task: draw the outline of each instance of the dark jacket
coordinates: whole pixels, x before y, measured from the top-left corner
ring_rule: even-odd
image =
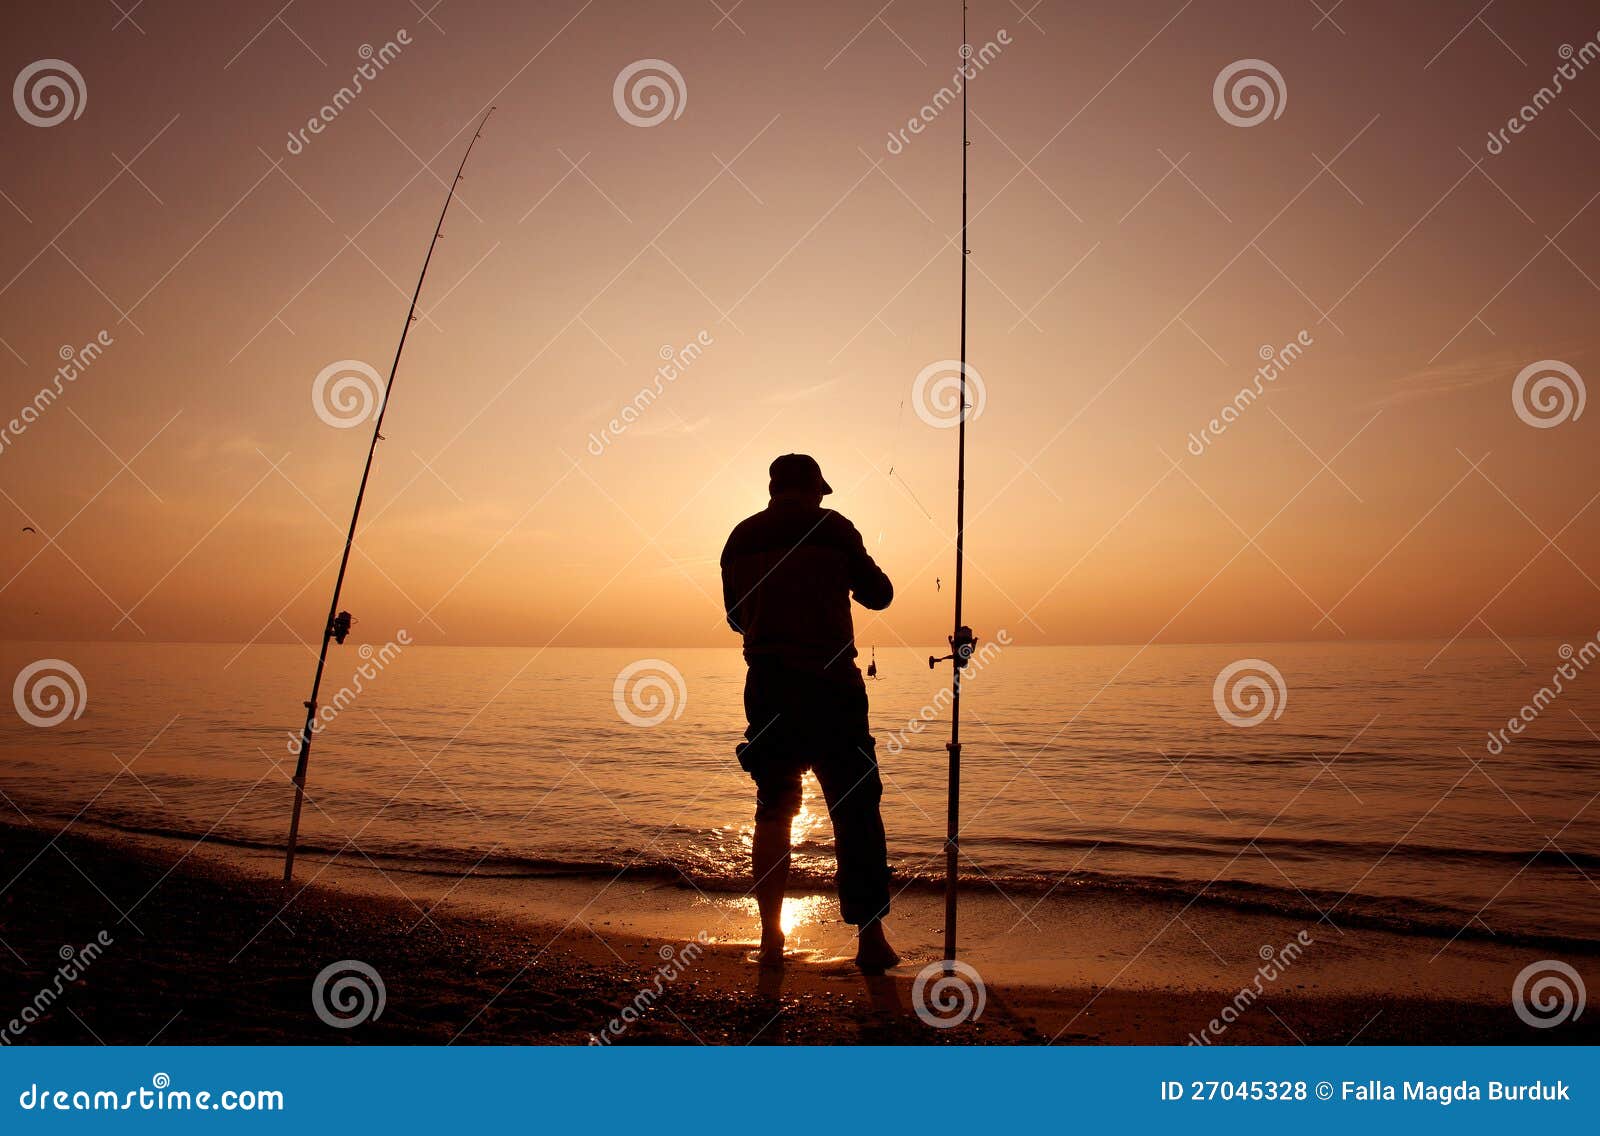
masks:
[[[729,625],[744,636],[744,656],[750,664],[767,661],[808,669],[847,667],[856,655],[850,606],[851,596],[869,610],[883,610],[893,599],[893,584],[867,553],[860,532],[839,513],[779,496],[766,509],[740,522],[731,534],[721,556],[724,602]]]

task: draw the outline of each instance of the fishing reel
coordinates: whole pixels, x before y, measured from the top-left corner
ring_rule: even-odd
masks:
[[[354,617],[347,611],[340,611],[330,622],[327,633],[340,645],[344,643],[355,621]]]
[[[969,626],[961,625],[954,635],[947,637],[953,653],[942,657],[929,656],[928,662],[930,669],[935,668],[939,662],[954,660],[959,660],[960,667],[964,668],[969,664],[978,642]]]

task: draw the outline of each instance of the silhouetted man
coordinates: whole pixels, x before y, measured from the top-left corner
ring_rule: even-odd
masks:
[[[742,634],[748,670],[744,696],[748,725],[738,759],[756,782],[756,819],[752,858],[762,929],[760,960],[766,966],[782,965],[784,944],[781,915],[790,861],[792,820],[801,808],[803,772],[813,770],[822,788],[834,829],[841,918],[859,928],[857,963],[864,973],[879,974],[899,961],[880,923],[890,907],[886,838],[880,814],[882,788],[869,724],[865,684],[856,665],[850,597],[872,611],[886,609],[893,597],[893,585],[868,554],[860,534],[844,516],[821,507],[822,497],[832,492],[814,458],[787,453],[770,464],[769,507],[736,525],[721,556],[725,608],[730,626]]]

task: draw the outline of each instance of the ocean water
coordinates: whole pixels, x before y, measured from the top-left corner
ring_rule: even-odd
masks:
[[[1068,904],[1086,888],[1200,898],[1199,902],[1499,940],[1600,938],[1600,669],[1574,657],[1553,701],[1542,697],[1564,659],[1559,641],[1424,643],[992,648],[964,685],[963,875],[974,890],[999,891],[1022,905]],[[734,649],[483,649],[412,645],[367,656],[352,642],[331,654],[322,701],[341,705],[313,747],[301,848],[353,867],[516,878],[653,876],[727,894],[745,889],[753,788],[732,755],[742,729],[742,660]],[[265,850],[283,842],[291,803],[293,750],[314,658],[301,646],[10,644],[0,648],[8,679],[42,659],[62,659],[82,677],[62,692],[82,714],[45,727],[28,723],[52,712],[17,691],[0,724],[0,809],[47,824],[68,820]],[[949,669],[929,670],[924,653],[880,647],[869,693],[886,789],[884,810],[899,887],[933,889],[941,878],[947,722],[940,693]],[[808,781],[807,807],[797,826],[797,879],[824,887],[832,872],[831,834],[816,786]],[[1491,746],[1489,735],[1527,707],[1532,722]],[[1217,676],[1243,662],[1218,694]]]

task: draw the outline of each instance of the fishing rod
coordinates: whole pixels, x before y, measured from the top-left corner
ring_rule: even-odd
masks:
[[[954,631],[948,638],[951,655],[929,658],[930,668],[948,659],[952,666],[951,693],[951,733],[947,744],[948,764],[945,912],[943,955],[947,974],[952,973],[956,956],[961,752],[960,735],[960,696],[962,671],[969,663],[977,642],[970,628],[962,623],[964,568],[964,505],[967,409],[967,353],[968,249],[968,126],[967,87],[973,73],[970,63],[971,49],[967,39],[967,4],[962,5],[961,75],[962,153],[960,308],[958,457],[956,493],[956,559],[954,583]]]
[[[283,880],[291,881],[305,788],[309,755],[318,708],[317,701],[327,659],[330,641],[344,642],[353,622],[350,612],[339,610],[340,596],[350,558],[360,513],[384,419],[409,331],[417,317],[416,312],[424,280],[446,216],[473,148],[495,107],[490,105],[470,140],[450,186],[423,263],[393,360],[374,425],[373,433],[358,489],[328,612],[309,699],[304,703],[307,713],[301,737],[293,781],[295,792],[286,846]]]

